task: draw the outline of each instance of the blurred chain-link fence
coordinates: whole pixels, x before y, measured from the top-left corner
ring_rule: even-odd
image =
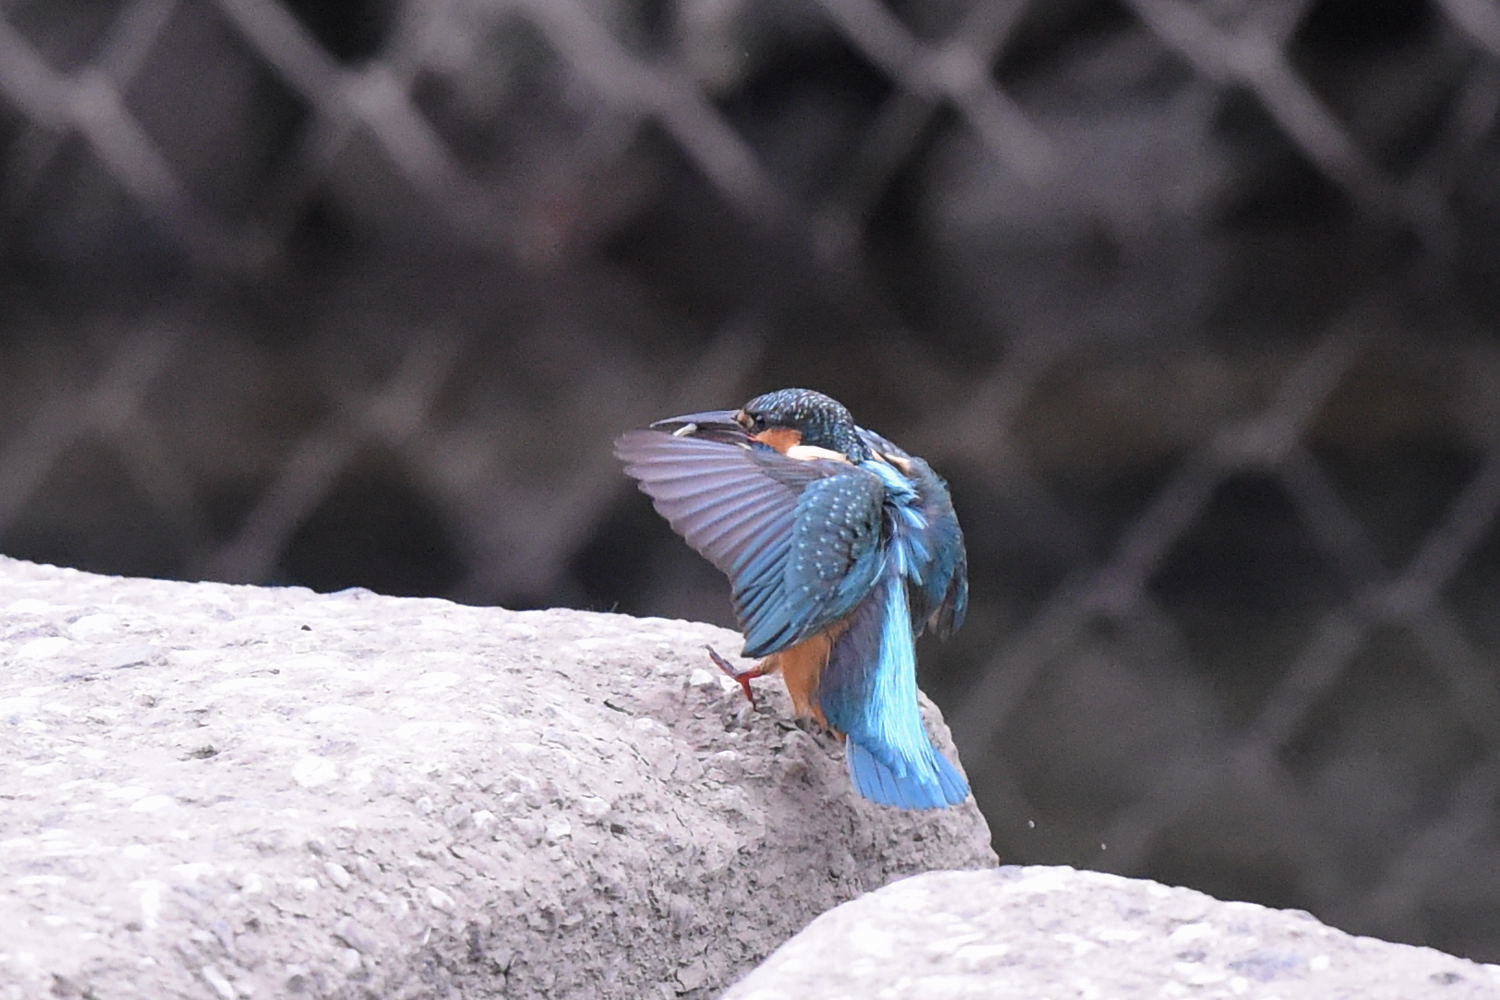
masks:
[[[1500,300],[1500,9],[1488,0],[934,0],[657,0],[117,0],[3,0],[0,35],[0,552],[105,571],[432,594],[516,606],[559,604],[727,620],[725,584],[672,537],[608,457],[619,429],[792,383],[821,387],[950,477],[969,537],[975,601],[963,635],[922,651],[925,685],[947,709],[1003,858],[1114,869],[1313,912],[1343,927],[1500,961],[1500,349],[1492,333]]]

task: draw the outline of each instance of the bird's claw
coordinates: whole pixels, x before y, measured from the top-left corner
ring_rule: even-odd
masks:
[[[728,676],[739,684],[751,705],[755,706],[755,699],[750,683],[751,678],[760,675],[754,667],[739,671],[712,647],[705,644],[705,648],[714,664]]]

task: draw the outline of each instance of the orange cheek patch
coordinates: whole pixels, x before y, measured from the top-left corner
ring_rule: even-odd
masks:
[[[761,442],[784,454],[791,448],[796,447],[802,440],[802,433],[794,428],[773,427],[753,436],[753,439]]]

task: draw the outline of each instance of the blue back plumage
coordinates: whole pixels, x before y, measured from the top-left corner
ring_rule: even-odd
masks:
[[[915,572],[906,574],[913,584],[910,603],[919,634],[927,626],[940,638],[949,636],[961,626],[966,613],[968,592],[965,543],[946,483],[922,458],[913,456],[875,432],[860,427],[859,433],[870,450],[904,465],[904,474],[883,462],[869,464],[883,466],[904,485],[912,499],[902,501],[902,531]]]

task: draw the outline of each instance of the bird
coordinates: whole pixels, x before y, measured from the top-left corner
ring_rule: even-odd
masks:
[[[928,463],[856,423],[847,407],[815,389],[786,388],[756,396],[737,409],[705,411],[662,419],[617,437],[614,452],[674,531],[728,577],[746,656],[758,664],[739,672],[710,647],[709,655],[752,698],[750,678],[780,672],[796,711],[844,741],[851,784],[866,799],[911,811],[960,805],[971,792],[962,772],[934,746],[920,716],[914,639],[928,629],[943,638],[960,628],[969,602],[965,544],[947,484]]]

